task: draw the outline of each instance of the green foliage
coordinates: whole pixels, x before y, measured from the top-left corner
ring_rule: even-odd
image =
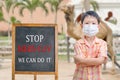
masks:
[[[8,37],[6,36],[0,36],[0,40],[8,40]]]
[[[44,2],[45,4],[48,3],[51,5],[51,11],[53,12],[57,12],[59,5],[63,0],[45,0]]]
[[[4,21],[8,23],[13,23],[20,22],[14,17],[13,19],[13,16],[8,18],[10,18],[10,21],[9,21],[4,18],[3,9],[1,8],[4,8],[9,16],[10,10],[12,10],[12,6],[16,3],[16,0],[5,0],[4,2],[4,6],[2,2],[1,4],[3,5],[0,7],[0,21]]]
[[[92,0],[90,0],[90,4],[91,4],[94,10],[95,11],[99,10],[99,5],[96,1]]]
[[[5,21],[2,11],[0,11],[0,21]]]
[[[58,35],[58,40],[65,40],[66,39],[65,34],[62,34]]]
[[[67,60],[67,56],[65,55],[58,55],[58,59],[61,61],[66,61]]]
[[[5,3],[6,11],[9,12],[12,5],[12,0],[5,0]]]
[[[13,8],[19,7],[20,8],[19,13],[22,17],[23,15],[23,11],[24,9],[28,9],[29,10],[31,14],[35,11],[37,7],[40,7],[45,10],[46,13],[48,13],[48,11],[46,7],[42,1],[38,0],[23,0],[25,1],[18,2],[15,4]]]
[[[10,17],[11,24],[12,22],[13,24],[16,23],[20,23],[19,19],[18,21],[13,15],[12,17]]]
[[[41,7],[46,13],[47,15],[48,13],[48,9],[45,5],[45,2],[39,1],[39,7]]]

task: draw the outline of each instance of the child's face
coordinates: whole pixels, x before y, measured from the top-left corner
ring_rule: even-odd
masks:
[[[82,28],[84,35],[91,37],[96,35],[99,31],[98,26],[98,22],[96,18],[92,16],[87,16],[84,18],[83,25],[82,23],[83,29]]]
[[[86,24],[90,25],[88,24],[95,25],[93,24],[98,25],[98,22],[96,18],[92,16],[86,16],[83,22],[83,25]]]

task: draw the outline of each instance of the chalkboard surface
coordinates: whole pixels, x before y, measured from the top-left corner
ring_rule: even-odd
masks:
[[[54,72],[55,70],[55,26],[51,27],[47,26],[42,26],[38,27],[34,26],[29,27],[25,26],[16,26],[15,31],[15,71],[26,71],[30,72],[32,71],[36,72],[34,71],[43,72]]]

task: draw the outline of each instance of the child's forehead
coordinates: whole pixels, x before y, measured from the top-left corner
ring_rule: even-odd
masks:
[[[89,15],[88,15],[84,18],[92,18],[97,20],[97,18],[93,16]]]
[[[89,15],[85,17],[84,21],[89,21],[87,20],[91,21],[89,20],[96,21],[97,21],[97,18],[93,16]]]

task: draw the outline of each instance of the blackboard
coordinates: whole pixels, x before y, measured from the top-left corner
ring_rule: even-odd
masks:
[[[13,42],[14,40],[13,47],[13,66],[14,72],[29,72],[27,73],[34,72],[56,72],[57,69],[55,68],[57,67],[56,64],[58,64],[57,61],[57,41],[56,43],[57,35],[57,26],[54,24],[48,24],[44,25],[38,24],[17,24],[13,26]]]

